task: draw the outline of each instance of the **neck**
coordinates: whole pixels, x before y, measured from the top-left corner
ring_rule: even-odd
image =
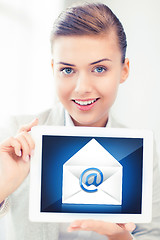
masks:
[[[80,123],[75,120],[71,117],[72,120],[74,125],[76,126],[91,127],[106,127],[106,126],[108,122],[108,117],[107,115],[107,119],[100,121],[96,123],[90,124],[86,124]]]

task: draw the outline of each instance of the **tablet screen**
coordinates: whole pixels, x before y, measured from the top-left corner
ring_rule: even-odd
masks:
[[[66,136],[50,136],[44,135],[42,138],[42,167],[41,184],[41,212],[93,213],[99,213],[104,214],[109,213],[141,214],[142,192],[143,144],[143,138],[137,138],[99,137],[94,138],[90,137]]]

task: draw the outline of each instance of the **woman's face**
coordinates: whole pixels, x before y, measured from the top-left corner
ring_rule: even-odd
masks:
[[[128,75],[129,67],[129,62],[127,59],[123,65],[121,61],[121,53],[118,45],[116,36],[114,30],[108,34],[101,36],[65,36],[59,37],[55,40],[53,48],[53,56],[52,65],[58,97],[70,115],[75,125],[80,126],[97,126],[102,127],[106,124],[110,107],[113,105],[116,97],[119,84],[125,81]]]

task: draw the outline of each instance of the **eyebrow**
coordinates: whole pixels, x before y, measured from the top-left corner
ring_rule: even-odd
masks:
[[[75,65],[73,64],[71,64],[63,62],[59,62],[56,64],[61,64],[69,66],[74,66],[75,68]]]
[[[99,63],[103,61],[111,61],[111,59],[105,58],[103,59],[101,59],[91,63],[88,65],[93,65]],[[64,65],[71,66],[75,67],[76,65],[68,63],[63,62],[59,62],[56,64],[63,64]]]
[[[91,63],[89,64],[92,65],[99,63],[103,61],[111,61],[111,59],[105,58]]]

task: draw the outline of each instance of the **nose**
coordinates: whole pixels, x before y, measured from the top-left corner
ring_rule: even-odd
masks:
[[[76,80],[75,92],[76,92],[82,95],[82,94],[89,93],[92,91],[92,85],[91,80],[87,73],[79,73],[79,74]]]

